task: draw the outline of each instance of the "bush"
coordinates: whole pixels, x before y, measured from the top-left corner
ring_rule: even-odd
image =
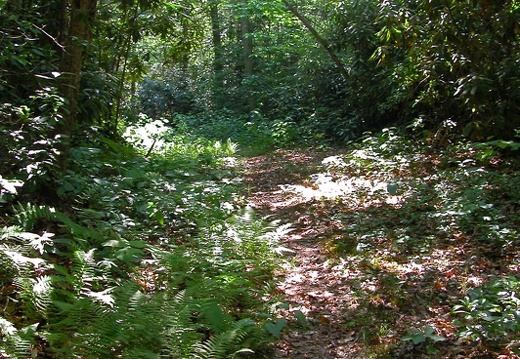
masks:
[[[459,327],[459,335],[463,338],[469,339],[475,342],[490,342],[496,344],[517,338],[520,331],[520,298],[517,297],[520,290],[520,279],[513,277],[493,280],[481,287],[468,290],[465,297],[453,308],[453,312],[459,319],[455,322]]]

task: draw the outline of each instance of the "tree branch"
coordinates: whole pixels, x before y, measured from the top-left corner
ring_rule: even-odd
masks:
[[[331,46],[326,39],[321,36],[310,22],[302,13],[300,13],[296,6],[287,0],[281,0],[287,8],[295,17],[299,19],[302,24],[308,29],[311,34],[321,46],[322,46],[336,66],[339,72],[345,80],[348,80],[349,75],[342,62],[333,50]]]

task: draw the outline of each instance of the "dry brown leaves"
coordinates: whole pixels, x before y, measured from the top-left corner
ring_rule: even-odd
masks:
[[[294,229],[283,238],[284,246],[293,251],[279,276],[278,291],[291,306],[284,313],[291,327],[284,333],[278,347],[278,358],[354,358],[517,358],[512,352],[495,353],[485,348],[458,341],[455,336],[456,329],[450,316],[451,309],[468,287],[477,286],[504,263],[493,263],[475,253],[475,248],[469,247],[464,237],[453,234],[454,240],[446,246],[437,248],[426,256],[414,257],[386,242],[384,235],[367,257],[338,256],[334,248],[336,238],[345,241],[344,225],[333,218],[335,213],[366,210],[366,204],[355,207],[330,198],[325,200],[288,190],[289,186],[316,190],[316,184],[309,175],[325,171],[322,165],[323,158],[341,153],[309,150],[280,150],[244,160],[245,177],[250,205],[264,215],[292,225]],[[410,329],[425,326],[433,328],[436,334],[446,338],[446,343],[438,353],[433,353],[403,344],[401,339]],[[367,211],[368,227],[371,216],[390,216],[387,221],[392,221],[391,215],[392,204],[382,203]],[[307,319],[303,324],[294,313],[303,313]]]

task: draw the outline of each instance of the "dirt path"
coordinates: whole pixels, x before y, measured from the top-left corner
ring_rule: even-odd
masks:
[[[499,279],[518,277],[520,269],[520,254],[516,241],[502,242],[477,236],[478,229],[486,223],[464,215],[452,216],[450,208],[466,203],[457,198],[441,194],[447,183],[464,197],[464,189],[444,178],[430,177],[425,187],[414,186],[399,193],[389,188],[391,173],[383,169],[363,175],[354,171],[342,173],[340,160],[337,173],[327,170],[323,162],[334,162],[334,156],[344,155],[338,151],[280,150],[261,156],[247,158],[244,163],[249,202],[259,213],[291,226],[293,230],[282,237],[283,245],[291,251],[288,262],[279,275],[278,291],[290,306],[283,314],[291,325],[282,335],[276,358],[342,359],[391,358],[416,359],[445,358],[520,359],[514,352],[520,345],[513,334],[502,342],[490,342],[488,333],[479,334],[488,342],[478,344],[458,334],[461,328],[484,328],[485,323],[467,315],[453,313],[453,309],[467,300],[470,289],[500,284]],[[438,171],[446,176],[440,160],[426,156],[418,156],[401,168],[399,176],[414,181]],[[497,203],[505,218],[512,215],[510,205]],[[487,288],[484,294],[494,303],[501,303]],[[486,313],[487,307],[480,306],[476,309],[470,308],[471,313]]]
[[[279,347],[279,356],[283,358],[321,358],[355,358],[358,349],[356,333],[347,329],[344,310],[353,304],[349,295],[348,276],[330,260],[323,240],[335,232],[334,221],[324,220],[320,208],[320,194],[316,182],[320,178],[331,179],[323,174],[325,170],[322,161],[335,153],[329,152],[279,150],[265,155],[247,158],[244,164],[246,172],[246,183],[249,189],[249,204],[262,214],[279,221],[283,224],[291,224],[293,230],[282,239],[284,246],[291,250],[293,258],[280,275],[279,291],[290,305],[290,309],[286,313],[287,319],[294,321],[295,317],[294,312],[299,311],[305,315],[307,323],[303,323],[301,331],[291,331],[283,336]]]

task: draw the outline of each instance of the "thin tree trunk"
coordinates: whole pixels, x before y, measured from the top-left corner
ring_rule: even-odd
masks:
[[[115,97],[115,110],[111,112],[108,123],[109,133],[112,136],[116,136],[117,132],[118,123],[121,113],[123,98],[125,79],[127,72],[128,64],[132,47],[133,35],[138,29],[136,24],[139,14],[138,8],[134,8],[133,12],[128,11],[128,19],[125,14],[125,21],[127,24],[127,32],[122,34],[122,41],[118,54],[117,67],[114,68],[114,73],[119,73],[119,79],[116,96]]]
[[[215,0],[210,2],[210,12],[212,31],[212,41],[213,45],[214,57],[213,66],[216,73],[221,71],[223,67],[223,53],[222,44],[221,29],[218,8],[220,1]]]
[[[72,141],[73,131],[77,115],[79,90],[85,47],[90,42],[91,36],[91,28],[97,5],[97,0],[72,0],[70,3],[69,18],[60,66],[60,70],[62,74],[59,89],[61,95],[67,101],[62,110],[62,118],[60,123],[56,129],[56,136],[59,136],[59,143],[60,159],[59,164],[62,171],[66,170],[68,159],[68,152]]]
[[[348,80],[349,76],[347,71],[344,66],[342,62],[333,50],[331,46],[326,39],[323,38],[317,31],[306,17],[301,13],[299,11],[296,6],[287,0],[282,0],[282,1],[290,12],[297,18],[298,18],[303,25],[308,29],[311,34],[316,40],[324,49],[327,53],[337,68],[339,72],[345,80]]]
[[[243,49],[244,73],[244,79],[248,82],[253,75],[254,70],[252,53],[253,49],[253,43],[252,39],[250,35],[250,21],[248,17],[245,13],[248,5],[247,0],[242,0],[244,8],[244,14],[240,16],[241,33]],[[249,92],[247,99],[248,110],[253,111],[256,107],[255,98],[252,93],[250,84],[248,84]]]
[[[214,103],[218,105],[221,101],[222,96],[221,92],[224,90],[223,75],[224,53],[223,53],[221,29],[219,14],[219,8],[220,0],[212,0],[209,4],[212,34],[212,41],[214,57],[213,62],[214,79],[212,95]]]

